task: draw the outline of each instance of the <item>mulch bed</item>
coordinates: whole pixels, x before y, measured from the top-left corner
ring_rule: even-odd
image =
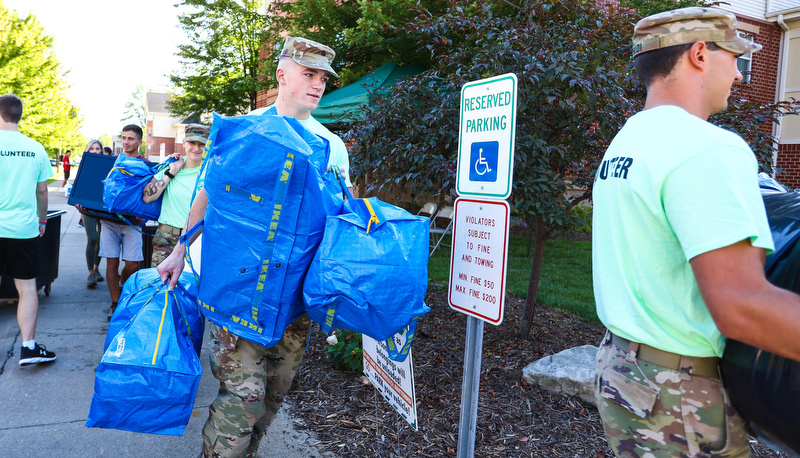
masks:
[[[325,359],[326,339],[317,327],[312,332],[310,344],[288,397],[292,413],[299,427],[312,431],[318,441],[317,446],[326,456],[345,457],[437,457],[456,456],[457,449],[466,326],[466,316],[449,308],[446,293],[431,285],[426,302],[433,310],[420,319],[413,348],[414,373],[419,430],[415,431],[380,395],[361,374],[337,370]],[[524,306],[523,300],[508,295],[503,323],[499,327],[485,323],[475,450],[476,457],[596,457],[613,456],[607,446],[598,412],[595,407],[578,398],[540,389],[522,381],[522,369],[542,357],[585,344],[597,345],[604,333],[600,327],[583,322],[567,314],[538,305],[529,340],[521,341],[518,332]],[[755,445],[753,456],[781,456],[760,445]]]

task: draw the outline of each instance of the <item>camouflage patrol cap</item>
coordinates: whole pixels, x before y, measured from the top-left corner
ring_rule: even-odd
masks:
[[[763,47],[759,44],[754,43],[737,35],[736,16],[726,11],[714,8],[696,7],[689,7],[664,12],[649,16],[641,20],[635,25],[633,41],[633,56],[646,52],[677,45],[690,44],[700,41],[712,42],[721,48],[738,55],[758,51]]]
[[[290,57],[297,63],[305,67],[324,70],[337,77],[339,76],[333,69],[331,65],[336,53],[329,47],[317,42],[305,38],[286,36],[280,57]]]
[[[201,124],[188,124],[185,128],[185,134],[184,141],[189,142],[193,141],[196,142],[206,143],[209,133],[209,128]]]

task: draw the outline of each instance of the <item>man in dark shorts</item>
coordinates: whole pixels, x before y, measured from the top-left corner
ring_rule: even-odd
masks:
[[[71,151],[67,150],[62,159],[62,166],[64,177],[62,188],[63,190],[66,186],[70,175],[70,171],[71,167],[70,160]]]
[[[9,275],[13,278],[19,297],[17,316],[22,341],[20,366],[56,360],[56,355],[34,340],[39,307],[36,283],[36,278],[39,274],[39,237],[44,235],[47,217],[47,179],[53,176],[48,157],[42,145],[19,132],[18,128],[23,106],[21,99],[14,94],[0,95],[0,275]]]

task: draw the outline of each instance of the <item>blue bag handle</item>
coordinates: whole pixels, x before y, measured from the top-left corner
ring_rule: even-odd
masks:
[[[397,362],[404,362],[410,350],[412,341],[414,340],[418,317],[414,317],[410,322],[408,326],[407,337],[405,344],[398,350],[392,338],[388,338],[386,342],[389,358]]]
[[[189,337],[193,340],[191,328],[188,318],[185,311],[180,302],[175,294],[174,290],[169,290],[168,288],[168,293],[172,293],[175,306],[177,307],[185,324],[185,328]],[[177,286],[186,296],[191,297],[195,297],[185,289],[179,282]],[[166,285],[167,281],[162,284]],[[195,302],[196,304],[196,297]]]
[[[169,302],[170,294],[172,297],[172,303],[179,311],[185,326],[183,329],[188,335],[191,340],[192,337],[191,328],[186,315],[174,291],[168,288],[169,289],[164,290],[164,303],[162,313],[162,318],[158,328],[154,345],[154,350],[151,364],[155,365],[158,357],[165,316]],[[131,318],[130,322],[133,322],[137,317],[155,297],[159,295],[166,283],[167,282],[161,282],[161,283],[154,292],[153,295],[141,309]],[[179,284],[181,290],[188,294],[188,292]]]
[[[355,200],[361,203],[362,207],[369,216],[367,223],[366,233],[369,234],[373,223],[377,225],[386,220],[381,212],[372,205],[367,198],[354,198],[348,188],[339,168],[335,166],[331,168],[337,178],[345,196],[345,200]],[[363,218],[363,214],[357,215]]]
[[[149,298],[129,321],[130,322],[134,321],[136,318],[164,288],[168,283],[157,278],[142,286],[133,293],[134,294],[141,292],[149,288],[154,287],[155,289]],[[186,331],[190,338],[192,337],[191,327],[187,317],[186,313],[177,298],[173,290],[168,288],[164,293],[166,298],[169,294],[172,294],[174,304],[178,309],[184,322]],[[177,286],[187,297],[194,297],[179,282]],[[156,352],[158,346],[156,344]]]
[[[354,198],[346,184],[342,175],[341,170],[338,166],[334,166],[330,169],[336,177],[343,191],[344,196],[345,200]]]
[[[170,157],[163,162],[148,167],[151,173],[151,177],[154,176],[162,170],[167,168],[170,164],[175,162],[179,159],[177,159]],[[126,172],[122,166],[115,166],[111,169],[113,170],[117,169],[124,173],[133,176],[130,172]],[[124,164],[125,161],[121,161],[120,164]],[[129,160],[133,160],[136,158],[128,159]]]
[[[185,250],[184,249],[185,254],[184,259],[188,264],[194,276],[195,281],[199,283],[200,278],[193,265],[191,258],[188,241],[198,230],[204,226],[204,218],[198,221],[194,226],[186,231],[187,232],[179,237],[179,242],[184,244]],[[198,189],[197,183],[202,179],[205,180],[204,175],[208,161],[207,160],[208,153],[210,152],[210,145],[214,144],[218,130],[214,130],[208,138],[204,148],[201,160],[201,168],[197,176],[190,201],[190,210],[196,197]],[[188,216],[187,218],[187,225],[188,223]]]
[[[179,237],[179,242],[184,244],[184,251],[185,253],[184,258],[187,263],[188,264],[195,279],[195,281],[199,283],[199,275],[195,269],[192,262],[189,247],[189,240],[198,230],[204,226],[204,219],[201,219],[190,229],[184,234]]]
[[[179,160],[174,158],[170,157],[163,162],[155,165],[151,167],[151,171],[153,171],[153,176],[163,170],[169,167],[169,165],[173,163],[178,161]]]

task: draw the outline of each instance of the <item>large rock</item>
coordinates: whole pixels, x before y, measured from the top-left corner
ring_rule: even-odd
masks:
[[[565,350],[557,354],[548,356],[530,364],[523,370],[523,379],[528,383],[535,384],[544,389],[565,393],[569,395],[576,395],[585,401],[595,404],[593,384],[594,378],[595,356],[599,348],[590,344]]]

